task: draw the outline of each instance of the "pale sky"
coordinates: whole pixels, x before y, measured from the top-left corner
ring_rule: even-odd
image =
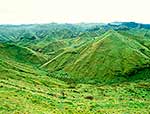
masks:
[[[102,22],[104,23],[118,21],[134,21],[144,23],[150,23],[150,0],[0,0],[0,24],[18,24],[39,23],[51,23],[49,22],[67,23],[94,22]]]

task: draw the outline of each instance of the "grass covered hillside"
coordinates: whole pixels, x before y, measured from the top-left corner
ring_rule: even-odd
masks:
[[[15,44],[0,43],[0,57],[6,59],[12,59],[19,62],[31,64],[39,65],[43,63],[47,60],[47,57],[40,53],[36,52],[32,50],[27,47],[23,47],[14,45]]]
[[[67,50],[49,61],[42,66],[53,71],[54,70],[62,70],[62,69],[71,74],[78,79],[83,79],[89,78],[90,81],[94,79],[95,81],[95,79],[100,81],[109,81],[118,77],[123,79],[128,78],[127,75],[129,75],[133,73],[138,71],[139,69],[148,68],[149,68],[150,60],[150,52],[149,47],[147,47],[143,45],[131,36],[130,37],[124,36],[120,34],[116,31],[108,31],[103,35],[98,38],[94,41],[89,44],[86,44],[86,46],[80,47],[76,49],[73,49]]]
[[[87,24],[83,23],[79,24],[58,24],[54,23],[48,24],[14,25],[0,25],[0,114],[76,114],[129,114],[135,113],[144,114],[150,114],[150,25],[131,22],[124,22],[122,23],[111,23],[107,24],[91,23]]]
[[[144,75],[143,75],[143,71],[139,73],[130,80],[131,81],[121,83],[117,83],[109,85],[108,84],[104,85],[77,84],[68,84],[63,81],[47,76],[46,72],[39,70],[33,67],[12,61],[8,61],[0,60],[0,73],[1,71],[0,80],[0,114],[9,114],[16,113],[23,114],[21,113],[34,114],[32,113],[39,114],[41,113],[46,114],[52,113],[55,114],[61,114],[65,113],[72,114],[80,113],[78,114],[109,113],[139,113],[149,113],[150,107],[150,96],[149,85],[150,87],[148,74],[150,74],[149,69],[146,70]],[[136,76],[143,76],[147,76],[144,80],[142,79],[135,81]]]

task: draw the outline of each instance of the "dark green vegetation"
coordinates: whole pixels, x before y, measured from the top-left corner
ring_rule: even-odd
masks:
[[[35,114],[47,114],[52,113],[61,114],[74,114],[113,113],[140,113],[148,114],[150,109],[150,25],[130,22],[124,23],[96,24],[58,24],[55,23],[42,25],[0,25],[0,113],[5,114],[20,114],[24,113]]]

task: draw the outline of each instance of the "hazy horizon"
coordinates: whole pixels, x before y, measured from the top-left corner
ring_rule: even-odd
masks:
[[[0,0],[0,24],[40,24],[53,23],[51,22],[58,23],[99,23],[120,22],[136,22],[140,23],[149,24],[150,22],[150,16],[148,11],[150,11],[150,6],[149,8],[150,1],[148,0],[121,0],[90,0],[61,0],[63,1],[57,0],[12,0],[14,1],[8,0]]]

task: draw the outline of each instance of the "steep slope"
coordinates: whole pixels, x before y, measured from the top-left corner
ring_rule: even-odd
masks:
[[[149,28],[150,25],[139,24],[130,22],[131,23],[116,23],[100,25],[101,24],[83,24],[76,25],[68,24],[56,24],[34,25],[22,25],[16,26],[8,25],[0,26],[0,43],[0,55],[0,114],[20,114],[24,113],[31,114],[50,114],[48,113],[57,114],[100,114],[106,113],[110,114],[115,113],[119,114],[126,113],[143,113],[147,114],[150,113],[150,30],[143,28]],[[105,33],[108,29],[109,31]]]
[[[39,65],[45,62],[47,59],[45,56],[30,49],[29,48],[17,46],[13,44],[0,43],[0,58],[9,59],[7,60],[12,59],[19,62],[32,64]]]
[[[11,60],[7,60],[0,59],[0,114],[14,114],[21,113],[37,114],[42,113],[63,114],[61,113],[70,114],[68,113],[77,114],[82,114],[105,113],[116,113],[120,114],[125,113],[149,113],[149,107],[150,103],[149,101],[150,97],[150,93],[149,88],[150,84],[148,78],[144,81],[134,82],[129,82],[111,85],[101,85],[79,84],[75,85],[74,83],[69,85],[62,81],[49,77],[46,72],[39,70],[34,67],[27,65]]]
[[[47,68],[51,71],[60,70],[62,69],[77,78],[82,79],[89,79],[93,80],[106,81],[117,78],[119,77],[123,79],[127,78],[127,76],[134,72],[136,72],[140,69],[149,67],[150,63],[150,50],[135,40],[129,37],[124,36],[120,34],[115,31],[111,30],[103,35],[93,43],[87,45],[82,49],[67,51],[63,53],[51,60],[49,62],[42,66]]]
[[[22,113],[33,113],[52,112],[55,106],[53,105],[58,104],[58,102],[53,95],[55,96],[55,91],[56,93],[61,92],[60,88],[61,89],[68,86],[62,81],[60,81],[56,79],[48,77],[46,72],[39,70],[36,68],[32,66],[19,63],[13,60],[8,60],[0,59],[0,112],[1,114]],[[52,100],[53,102],[50,101]]]

